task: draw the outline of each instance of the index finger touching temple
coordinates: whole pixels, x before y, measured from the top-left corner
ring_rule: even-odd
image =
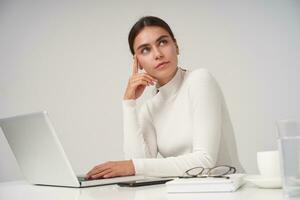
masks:
[[[132,75],[139,73],[138,72],[138,63],[136,55],[133,56],[134,60],[133,64]]]

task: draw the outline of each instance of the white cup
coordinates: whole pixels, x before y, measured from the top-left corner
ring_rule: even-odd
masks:
[[[264,151],[262,152],[257,152],[257,162],[259,171],[261,176],[268,178],[280,178],[281,176],[280,169],[279,152],[277,151]]]

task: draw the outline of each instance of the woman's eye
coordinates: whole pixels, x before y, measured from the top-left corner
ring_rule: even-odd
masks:
[[[167,44],[167,40],[161,40],[159,43],[160,46],[162,46],[166,44]]]
[[[141,51],[142,54],[144,54],[148,53],[150,49],[148,48],[143,48]]]

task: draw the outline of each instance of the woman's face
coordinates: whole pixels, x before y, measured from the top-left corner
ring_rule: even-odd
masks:
[[[158,79],[159,83],[165,83],[165,80],[169,80],[171,76],[173,76],[177,68],[178,58],[177,59],[178,51],[177,44],[166,30],[160,27],[156,26],[148,26],[143,29],[136,37],[134,41],[133,47],[139,64],[146,72],[157,79]]]

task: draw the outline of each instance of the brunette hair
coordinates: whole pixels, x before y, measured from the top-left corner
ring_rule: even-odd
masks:
[[[136,37],[145,27],[150,26],[157,26],[162,28],[166,30],[170,35],[174,42],[175,41],[176,43],[176,40],[172,31],[168,24],[166,22],[159,18],[154,16],[146,16],[141,18],[134,24],[129,33],[128,39],[130,50],[133,56],[135,53],[133,47],[134,41]]]

